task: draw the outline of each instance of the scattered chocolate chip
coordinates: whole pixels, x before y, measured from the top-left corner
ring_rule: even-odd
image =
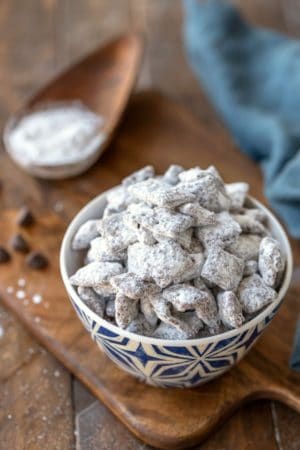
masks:
[[[17,217],[17,223],[19,226],[26,227],[31,226],[34,222],[35,221],[34,217],[32,213],[29,209],[29,208],[25,206],[23,207],[22,207]]]
[[[24,253],[28,253],[30,249],[29,245],[26,240],[25,240],[21,234],[16,234],[11,238],[10,243],[13,249],[16,251]]]
[[[10,261],[11,257],[7,250],[3,247],[1,245],[0,250],[0,264],[5,263],[9,261]]]
[[[33,269],[39,270],[47,267],[48,265],[48,260],[46,256],[40,252],[36,251],[33,251],[27,256],[26,261],[27,265]]]

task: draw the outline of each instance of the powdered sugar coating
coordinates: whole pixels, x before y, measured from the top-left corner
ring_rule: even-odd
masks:
[[[138,302],[127,297],[121,293],[117,293],[115,300],[115,316],[116,322],[119,327],[123,329],[127,328],[130,324],[138,315]]]
[[[99,224],[99,220],[89,220],[83,224],[78,230],[75,235],[72,242],[72,246],[73,250],[83,250],[88,248],[91,241],[98,236],[99,236],[98,228]]]
[[[111,249],[109,245],[108,240],[102,237],[97,237],[90,242],[90,248],[87,255],[88,261],[92,262],[93,261],[116,262],[120,262],[124,261],[127,257],[127,252],[124,250],[115,251]]]
[[[225,189],[220,180],[211,174],[209,173],[204,176],[196,180],[187,182],[180,182],[176,187],[187,193],[195,194],[197,200],[201,206],[211,211],[216,212],[220,212],[224,210],[228,210],[230,206],[230,200],[225,191]],[[187,203],[187,201],[182,203]]]
[[[264,281],[267,285],[272,287],[276,287],[280,281],[285,267],[285,259],[281,251],[279,243],[274,239],[269,237],[265,237],[260,243],[258,265],[260,273]]]
[[[78,287],[78,294],[79,296],[85,303],[89,308],[101,317],[104,317],[105,310],[106,306],[106,302],[105,298],[98,295],[97,294],[92,288],[84,287]]]
[[[137,300],[141,298],[150,294],[154,294],[160,291],[160,288],[155,284],[137,276],[136,274],[130,272],[126,272],[115,276],[110,279],[110,283],[113,288],[118,292],[132,299]]]
[[[192,217],[194,220],[194,226],[199,226],[212,225],[216,223],[216,217],[215,213],[204,208],[198,203],[196,202],[192,202],[194,203],[187,203],[183,205],[182,205],[178,208],[180,212],[187,215]]]
[[[183,284],[173,285],[167,288],[162,291],[162,295],[168,302],[172,304],[175,309],[180,312],[184,312],[190,310],[195,310],[199,304],[207,298],[207,293],[198,289],[195,287],[188,284],[182,283]]]
[[[129,245],[137,241],[137,237],[135,232],[131,228],[127,227],[124,221],[124,213],[116,213],[106,218],[101,221],[98,228],[100,232],[104,239],[106,239],[108,247],[113,251],[116,252],[126,249]]]
[[[241,232],[241,227],[232,217],[227,211],[226,211],[216,214],[216,224],[203,227],[198,227],[195,234],[205,247],[215,246],[217,245],[223,247],[235,241]]]
[[[142,314],[138,314],[138,316],[134,319],[131,322],[126,329],[129,332],[145,336],[152,336],[155,330],[155,325],[151,325],[146,319],[146,317]]]
[[[238,291],[238,298],[242,305],[243,310],[247,313],[251,314],[255,313],[259,311],[264,307],[276,299],[277,295],[276,291],[270,287],[265,284],[263,280],[257,273],[251,276],[244,278],[240,284]]]
[[[70,279],[84,302],[98,314],[122,328],[134,333],[166,339],[188,339],[222,333],[228,329],[240,327],[247,320],[276,298],[276,291],[285,265],[278,242],[270,238],[266,216],[261,210],[252,208],[247,195],[248,183],[232,183],[226,185],[215,167],[211,166],[204,170],[199,167],[188,170],[174,164],[162,177],[155,177],[153,166],[146,166],[125,179],[122,185],[108,192],[107,201],[103,216],[83,225],[73,243],[74,248],[86,250],[85,263]],[[242,310],[247,314],[244,318]]]
[[[217,295],[217,299],[220,318],[224,325],[230,328],[239,328],[243,323],[245,319],[242,312],[242,306],[234,292],[230,291],[221,292]]]
[[[158,179],[150,179],[133,185],[128,188],[129,192],[138,199],[150,205],[154,205],[162,207],[173,208],[182,204],[195,200],[196,196],[191,192],[178,185],[174,186],[171,186]]]
[[[171,284],[174,279],[181,276],[194,265],[191,257],[187,252],[183,250],[181,246],[175,242],[171,241],[162,241],[152,246],[147,245],[140,243],[136,243],[128,247],[128,271],[135,273],[140,277],[146,280],[150,280],[153,279],[158,286],[163,288]]]
[[[252,260],[257,260],[258,258],[260,242],[261,242],[261,237],[257,235],[245,234],[241,234],[232,242],[227,246],[226,245],[226,250],[231,253],[245,261]]]
[[[184,171],[184,168],[182,166],[178,165],[171,165],[164,174],[163,177],[163,181],[164,181],[171,185],[176,185],[179,181],[179,174]]]
[[[239,224],[243,233],[257,234],[263,236],[267,234],[267,230],[261,222],[250,216],[246,214],[237,214],[233,216],[234,220]]]
[[[140,307],[141,311],[144,316],[145,320],[152,326],[156,326],[158,322],[158,318],[157,315],[154,310],[150,300],[149,296],[145,296],[140,299]]]
[[[154,177],[155,174],[154,167],[150,165],[148,165],[137,171],[133,173],[127,177],[122,181],[122,185],[126,187],[127,187],[136,183],[138,183]]]
[[[74,286],[87,287],[91,287],[95,288],[100,287],[104,287],[108,284],[110,279],[114,276],[124,272],[124,268],[121,264],[114,262],[93,262],[79,269],[74,275],[70,277],[70,281]]]
[[[225,251],[219,247],[210,247],[206,260],[202,269],[201,275],[203,278],[224,290],[231,290],[235,291],[238,287],[243,275],[244,263],[241,259]]]
[[[249,189],[249,184],[244,182],[236,182],[234,183],[226,184],[225,187],[227,193],[231,201],[230,210],[233,211],[240,211],[241,209],[244,205]]]
[[[247,260],[246,262],[245,260],[244,268],[243,277],[246,277],[254,274],[258,272],[258,262],[255,260]]]
[[[139,207],[133,204],[133,208],[129,208],[124,220],[130,226],[135,229],[139,226],[150,231],[154,234],[173,238],[178,234],[183,232],[192,227],[194,222],[192,217],[181,214],[166,208],[158,207],[153,208],[142,206],[144,207]]]

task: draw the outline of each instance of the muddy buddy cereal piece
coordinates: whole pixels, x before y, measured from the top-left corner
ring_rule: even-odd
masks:
[[[191,251],[193,250],[192,241],[193,234],[193,230],[194,229],[190,228],[174,236],[174,241],[181,245],[183,248],[189,251]]]
[[[225,187],[227,193],[231,201],[230,208],[231,211],[240,211],[241,209],[244,205],[249,189],[249,185],[248,183],[240,182],[236,182],[234,183],[226,184]]]
[[[164,181],[171,185],[176,185],[179,181],[179,174],[184,171],[184,168],[182,166],[178,165],[171,165],[167,170],[163,176],[163,181]]]
[[[148,230],[144,228],[140,227],[138,227],[136,231],[137,238],[139,242],[149,245],[154,245],[156,242],[156,240],[152,233]]]
[[[166,289],[162,290],[162,295],[168,302],[172,304],[177,311],[184,312],[188,310],[194,309],[203,301],[207,298],[207,293],[196,288],[188,284],[184,284],[173,285]]]
[[[237,328],[241,326],[244,321],[244,317],[242,313],[242,307],[237,297],[234,292],[230,291],[224,291],[226,292],[221,292],[217,295],[217,299],[219,311],[220,318],[224,325],[230,328]]]
[[[249,320],[265,306],[276,299],[276,290],[283,272],[285,263],[276,240],[268,237],[269,231],[265,213],[256,208],[251,208],[251,200],[247,197],[249,185],[242,182],[226,184],[214,166],[204,169],[197,167],[187,170],[175,165],[169,168],[162,177],[156,177],[152,166],[147,166],[126,178],[121,185],[106,194],[107,203],[102,216],[86,223],[77,231],[72,245],[74,249],[85,250],[84,265],[70,279],[83,300],[103,318],[126,330],[137,334],[171,340],[198,338],[222,333],[229,329],[240,327],[245,320]]]
[[[127,328],[130,324],[138,315],[138,302],[129,298],[124,295],[117,293],[115,300],[115,319],[118,326],[123,329]]]
[[[115,298],[111,298],[107,301],[105,311],[105,315],[110,318],[115,318]]]
[[[239,224],[241,228],[243,233],[257,234],[263,236],[267,234],[267,231],[263,224],[259,221],[246,214],[237,214],[233,216],[234,220]]]
[[[98,236],[99,236],[98,229],[99,224],[100,220],[89,220],[83,224],[78,230],[75,235],[72,242],[72,246],[73,250],[80,250],[87,249],[89,246],[90,242]]]
[[[127,187],[136,183],[138,183],[154,177],[155,173],[153,166],[149,165],[133,173],[122,181],[122,185],[126,187]]]
[[[243,214],[246,215],[251,218],[264,224],[266,224],[267,220],[267,217],[264,211],[259,209],[253,208],[242,208],[239,212],[239,214]]]
[[[140,298],[140,307],[141,311],[143,314],[145,319],[150,325],[155,326],[157,325],[158,319],[158,318],[154,310],[150,300],[148,296],[147,296]]]
[[[189,332],[177,329],[173,326],[166,323],[162,322],[160,324],[153,333],[153,337],[160,339],[176,340],[180,340],[194,338],[198,337],[203,327],[203,322],[192,312],[185,313],[178,313],[178,316],[182,319],[180,320],[188,325]]]
[[[221,189],[224,190],[224,183],[219,173],[215,167],[216,166],[209,166],[206,170],[202,169],[198,166],[195,167],[187,170],[186,170],[179,175],[179,178],[181,182],[193,182],[208,176],[213,176],[216,180]]]
[[[153,337],[159,339],[176,340],[180,340],[187,339],[187,337],[186,333],[180,330],[169,324],[162,322],[160,324],[153,333]]]
[[[92,288],[84,287],[78,287],[78,294],[79,296],[91,310],[97,314],[101,317],[104,317],[104,315],[106,304],[105,298],[102,297],[96,294],[96,293]]]
[[[146,281],[139,277],[135,274],[130,272],[126,272],[111,278],[110,281],[111,286],[118,292],[132,299],[137,300],[143,297],[143,296],[152,295],[160,291],[159,287],[153,283]]]
[[[178,318],[184,322],[190,327],[193,337],[197,337],[196,336],[200,330],[204,327],[204,323],[203,322],[197,315],[195,311],[188,311],[186,312],[179,312],[175,314]]]
[[[132,272],[145,280],[149,280],[153,279],[157,285],[163,288],[169,285],[173,280],[182,275],[194,265],[191,257],[187,252],[183,250],[181,246],[175,242],[169,241],[163,241],[151,246],[140,243],[136,243],[128,247],[128,271]]]
[[[186,270],[174,278],[173,281],[174,283],[178,283],[190,281],[200,276],[204,262],[204,254],[202,253],[198,253],[196,254],[190,254],[190,261],[187,265],[187,266]]]
[[[151,325],[146,319],[143,314],[139,314],[136,319],[132,320],[132,321],[125,330],[129,331],[129,332],[145,336],[152,336],[155,330],[155,325]]]
[[[105,298],[110,298],[114,296],[115,292],[110,283],[105,283],[107,284],[102,284],[102,286],[93,287],[93,288],[97,294],[98,295]]]
[[[114,276],[124,272],[124,268],[121,264],[114,262],[104,262],[93,262],[79,269],[74,275],[70,277],[70,281],[74,286],[89,287],[94,287],[96,288],[104,286],[104,287],[108,284],[110,279]]]
[[[107,242],[107,246],[114,252],[121,251],[125,249],[131,244],[137,241],[137,237],[135,232],[125,224],[124,219],[124,213],[117,213],[103,219],[99,225],[98,229],[100,233]]]
[[[264,281],[267,285],[272,287],[276,287],[280,281],[285,267],[285,259],[281,251],[279,243],[274,239],[269,237],[265,237],[260,243],[258,264],[260,273]]]
[[[239,224],[235,221],[227,211],[216,214],[216,224],[197,228],[195,234],[205,247],[215,246],[217,245],[223,247],[235,241],[241,232],[241,228]]]
[[[270,287],[265,284],[263,280],[257,273],[251,276],[244,278],[241,283],[238,289],[238,298],[242,305],[243,310],[247,313],[251,314],[255,313],[259,311],[264,307],[276,299],[277,295],[276,291]]]
[[[208,251],[207,258],[202,269],[201,275],[204,279],[225,290],[236,290],[243,276],[244,264],[243,260],[229,253],[218,247],[211,247]]]
[[[194,226],[199,226],[212,225],[216,223],[216,217],[215,213],[204,208],[199,204],[199,203],[196,202],[192,203],[187,203],[183,205],[178,208],[180,212],[187,215],[192,217],[194,220]]]
[[[135,229],[139,228],[139,226],[149,230],[154,234],[170,237],[175,237],[176,235],[185,231],[193,225],[193,218],[164,208],[156,207],[152,209],[146,205],[132,205],[132,207],[127,209],[128,211],[124,218],[125,223]]]
[[[230,200],[226,193],[225,194],[225,189],[220,187],[220,180],[214,176],[209,174],[201,178],[194,181],[187,182],[183,182],[179,183],[176,187],[188,193],[189,192],[196,195],[196,199],[201,206],[211,211],[218,212],[224,210],[228,210],[230,206]]]
[[[255,260],[249,260],[245,261],[243,277],[246,277],[254,274],[258,272],[258,262]]]
[[[245,234],[241,234],[237,239],[226,247],[227,251],[244,260],[244,261],[253,260],[257,260],[258,258],[260,242],[261,242],[261,237],[257,235]]]
[[[214,296],[206,292],[206,296],[203,299],[197,306],[195,309],[197,315],[208,327],[211,334],[213,334],[218,331],[219,325],[219,320],[217,307],[216,302]]]
[[[190,338],[195,335],[195,331],[188,322],[184,320],[179,316],[172,313],[170,302],[169,304],[166,299],[159,294],[154,296],[149,297],[153,308],[158,318],[163,322],[172,326],[184,334],[185,338]]]
[[[101,237],[97,237],[90,242],[90,249],[87,254],[89,262],[95,261],[114,262],[119,262],[124,261],[127,257],[127,253],[125,250],[113,251],[109,246],[107,240]]]
[[[196,199],[196,196],[188,190],[183,188],[178,185],[174,186],[169,186],[168,184],[161,181],[157,179],[150,179],[143,182],[134,184],[128,188],[129,192],[133,195],[138,199],[150,205],[154,205],[162,207],[173,208],[187,202],[190,202]]]
[[[130,194],[126,188],[122,186],[113,189],[108,192],[106,196],[107,205],[104,211],[103,217],[106,217],[114,213],[121,212],[125,210],[127,206],[136,201],[134,197]]]

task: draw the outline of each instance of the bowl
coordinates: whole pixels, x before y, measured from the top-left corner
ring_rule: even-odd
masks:
[[[93,312],[79,297],[69,281],[69,276],[75,272],[82,264],[84,252],[73,251],[71,245],[73,237],[80,225],[88,220],[101,217],[106,204],[106,197],[107,191],[97,197],[89,203],[78,213],[69,226],[66,232],[61,246],[60,261],[61,275],[70,300],[80,320],[100,349],[123,370],[151,385],[162,387],[194,387],[218,377],[230,369],[242,359],[261,335],[273,318],[281,305],[290,283],[292,271],[292,255],[290,245],[286,234],[282,227],[272,213],[258,201],[249,196],[248,201],[255,207],[260,209],[267,215],[271,234],[278,240],[287,259],[285,272],[277,299],[260,312],[257,316],[240,327],[221,334],[202,338],[186,340],[173,340],[159,339],[137,335],[122,329],[110,323]]]

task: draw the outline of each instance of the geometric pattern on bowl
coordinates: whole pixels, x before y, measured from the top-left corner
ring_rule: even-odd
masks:
[[[234,335],[228,338],[215,336],[215,341],[205,344],[180,346],[175,343],[166,345],[149,344],[141,341],[137,335],[137,339],[122,336],[91,318],[79,305],[72,301],[77,314],[92,338],[107,355],[119,366],[125,371],[151,385],[162,387],[193,387],[211,380],[227,371],[242,358],[251,347],[274,316],[280,304],[275,305],[269,314],[265,319],[247,330],[242,332],[237,331]]]
[[[162,339],[149,338],[127,332],[102,319],[94,313],[83,303],[70,283],[69,278],[82,264],[84,252],[73,252],[71,242],[80,225],[88,220],[101,217],[105,207],[107,191],[97,197],[84,207],[73,220],[66,231],[61,248],[60,261],[61,272],[66,290],[77,314],[95,342],[118,366],[132,375],[152,385],[164,387],[193,387],[217,377],[228,370],[242,358],[256,341],[273,317],[278,309],[284,298],[291,280],[293,263],[291,249],[287,236],[280,224],[270,211],[254,198],[248,196],[248,202],[254,207],[263,211],[268,218],[269,226],[272,235],[278,239],[287,258],[287,263],[284,278],[276,300],[265,308],[255,317],[238,329],[227,331],[222,334],[205,338],[190,340],[169,341]]]

